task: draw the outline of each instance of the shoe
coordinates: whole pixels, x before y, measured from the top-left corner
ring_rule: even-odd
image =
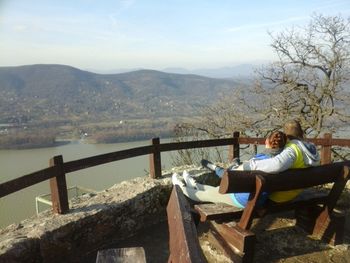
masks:
[[[216,165],[209,161],[204,159],[201,160],[201,165],[204,167],[208,168],[209,170],[216,171],[214,170],[218,167]]]
[[[239,158],[234,158],[232,161],[231,165],[233,165],[240,166],[238,165],[242,164]]]
[[[197,187],[195,179],[185,170],[183,173],[183,178],[186,184],[186,186],[191,187],[197,189]]]
[[[234,170],[238,168],[241,164],[240,159],[238,158],[234,158],[232,162],[228,167],[228,170]]]
[[[172,177],[172,181],[173,185],[179,185],[181,187],[185,187],[185,183],[181,180],[179,175],[177,173],[173,173]]]

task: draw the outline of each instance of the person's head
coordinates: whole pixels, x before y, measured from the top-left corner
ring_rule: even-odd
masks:
[[[296,120],[293,120],[286,122],[284,126],[284,132],[287,136],[289,138],[294,138],[303,139],[304,135],[304,133],[299,122]]]
[[[280,131],[274,131],[267,137],[265,142],[266,148],[278,149],[279,148],[283,149],[285,145],[287,140],[286,134]]]

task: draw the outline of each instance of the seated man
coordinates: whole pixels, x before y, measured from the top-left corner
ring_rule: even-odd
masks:
[[[284,131],[288,138],[288,142],[281,153],[272,158],[262,160],[252,159],[243,164],[243,170],[259,170],[268,173],[278,173],[289,169],[304,168],[312,166],[318,166],[320,162],[320,158],[315,145],[304,140],[304,133],[299,122],[294,120],[293,120],[286,123],[284,127]],[[268,198],[275,202],[285,202],[293,199],[303,190],[299,189],[299,190],[284,191],[271,193]]]

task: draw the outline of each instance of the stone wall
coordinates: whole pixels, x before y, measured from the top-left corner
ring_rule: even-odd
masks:
[[[166,176],[165,178],[154,180],[147,177],[138,178],[123,182],[97,194],[88,194],[72,200],[70,204],[70,213],[63,215],[57,215],[47,211],[23,221],[19,224],[14,224],[0,231],[0,262],[79,262],[78,258],[105,245],[109,242],[113,242],[124,239],[135,234],[140,229],[166,220],[166,207],[172,187],[170,177]]]

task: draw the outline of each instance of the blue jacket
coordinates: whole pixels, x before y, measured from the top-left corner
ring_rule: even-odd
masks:
[[[234,194],[230,194],[233,202],[236,207],[243,208],[246,206],[249,198],[250,193],[232,193]],[[273,154],[268,153],[260,153],[256,155],[251,159],[260,160],[272,158],[275,153]],[[261,205],[265,203],[268,198],[268,194],[267,192],[263,192],[260,196],[258,200],[258,204]]]

